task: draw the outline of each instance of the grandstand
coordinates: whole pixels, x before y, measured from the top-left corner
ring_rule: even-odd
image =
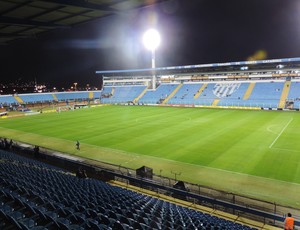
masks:
[[[0,98],[0,105],[4,106],[5,105],[9,105],[18,103],[18,102],[13,96],[9,95],[1,95]]]
[[[27,157],[20,156],[6,150],[0,150],[0,175],[0,229],[7,229],[204,229],[219,229],[254,230],[262,227],[250,227],[239,222],[238,217],[230,216],[221,218],[207,213],[209,209],[204,212],[165,201],[154,197],[106,183],[92,178],[81,178],[69,171],[32,159],[28,158],[30,150],[27,150]],[[74,168],[80,166],[76,157],[64,163]],[[97,174],[91,166],[83,165],[89,172],[94,171],[93,176]],[[50,156],[39,155],[39,160],[47,157],[49,162]],[[15,149],[20,147],[14,145]],[[268,229],[273,228],[269,225]]]
[[[26,107],[28,107],[33,106],[38,104],[61,103],[68,103],[89,102],[97,99],[99,100],[102,91],[77,91],[73,92],[65,92],[43,93],[26,94],[12,95],[0,95],[0,105],[3,107],[18,106],[22,105]]]
[[[297,93],[296,88],[300,80],[299,75],[299,58],[292,58],[288,59],[280,59],[257,61],[223,63],[170,67],[163,67],[154,69],[103,71],[96,72],[104,77],[104,91],[109,87],[132,84],[137,83],[136,79],[138,78],[139,84],[143,84],[148,88],[147,92],[142,95],[134,102],[139,104],[164,105],[208,106],[235,107],[263,109],[294,109],[299,110],[299,93]],[[150,81],[154,70],[157,75],[157,90],[150,89]],[[127,103],[132,100],[124,95],[123,99],[122,97],[112,103]],[[104,102],[109,102],[105,99]]]
[[[111,87],[109,86],[105,88],[105,92],[104,90],[101,95],[101,99],[102,103],[107,103],[111,104],[118,103],[122,103],[126,102],[129,103],[134,101],[146,88],[146,86],[142,86],[136,85],[138,86],[126,86],[120,87],[122,86]]]
[[[101,104],[124,104],[128,103],[148,105],[160,105],[203,106],[236,107],[260,109],[292,109],[299,110],[299,84],[300,80],[299,71],[300,67],[299,62],[299,58],[293,58],[289,59],[281,59],[258,61],[209,64],[201,65],[155,68],[157,76],[157,87],[154,91],[151,87],[152,69],[131,70],[117,71],[98,71],[95,73],[102,74],[104,81],[104,86],[102,90],[93,92],[60,92],[35,94],[5,95],[0,95],[0,104],[3,106],[40,103],[92,101],[96,99],[101,99]]]

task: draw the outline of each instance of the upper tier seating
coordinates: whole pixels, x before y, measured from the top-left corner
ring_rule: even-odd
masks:
[[[105,86],[107,87],[104,87],[101,93],[101,96],[106,95],[106,96],[111,95],[112,97],[113,90],[114,92],[113,87],[109,86]]]
[[[183,207],[164,201],[132,191],[110,185],[94,179],[85,179],[79,178],[63,170],[37,161],[25,158],[0,149],[0,229],[120,229],[213,229],[248,230],[252,228],[187,208]]]
[[[178,85],[179,84],[160,84],[162,85],[158,86],[156,90],[148,90],[142,98],[138,101],[139,103],[152,104],[156,104],[160,103],[170,95],[175,89]]]
[[[194,95],[195,97],[195,95],[202,85],[203,84],[196,83],[198,84],[183,84],[183,85],[177,92],[168,102],[168,104],[191,104],[195,103]]]
[[[134,99],[140,95],[146,87],[147,86],[123,86],[121,87],[118,86],[114,87],[105,87],[102,93],[102,100],[101,98],[102,103],[126,103],[134,101]],[[106,97],[110,94],[112,94],[108,97]]]

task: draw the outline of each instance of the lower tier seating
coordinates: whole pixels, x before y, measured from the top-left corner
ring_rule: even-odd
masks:
[[[25,158],[6,151],[0,150],[0,229],[214,229],[247,230],[252,228],[207,214],[164,201],[132,191],[118,187],[93,179],[88,178],[84,179],[76,177],[75,175],[63,170],[35,160]]]

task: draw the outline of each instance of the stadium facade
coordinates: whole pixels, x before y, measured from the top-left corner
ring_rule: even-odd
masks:
[[[277,59],[220,63],[179,66],[142,69],[102,71],[95,72],[103,77],[104,93],[103,103],[121,103],[150,104],[155,105],[160,104],[165,105],[231,107],[237,107],[259,109],[299,109],[299,82],[300,58],[288,58],[284,59]],[[134,98],[126,98],[126,92],[121,92],[130,90],[128,87],[132,87],[130,92],[141,92]],[[155,87],[151,86],[151,80],[154,73],[157,79]],[[140,89],[134,88],[131,86],[139,86]],[[154,92],[151,88],[157,88]]]

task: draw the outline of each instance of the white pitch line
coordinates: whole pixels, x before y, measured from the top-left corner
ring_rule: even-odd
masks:
[[[293,119],[292,117],[286,125],[285,125],[281,131],[274,140],[269,147],[269,148],[273,148],[272,147],[275,143],[285,130],[292,121]]]

